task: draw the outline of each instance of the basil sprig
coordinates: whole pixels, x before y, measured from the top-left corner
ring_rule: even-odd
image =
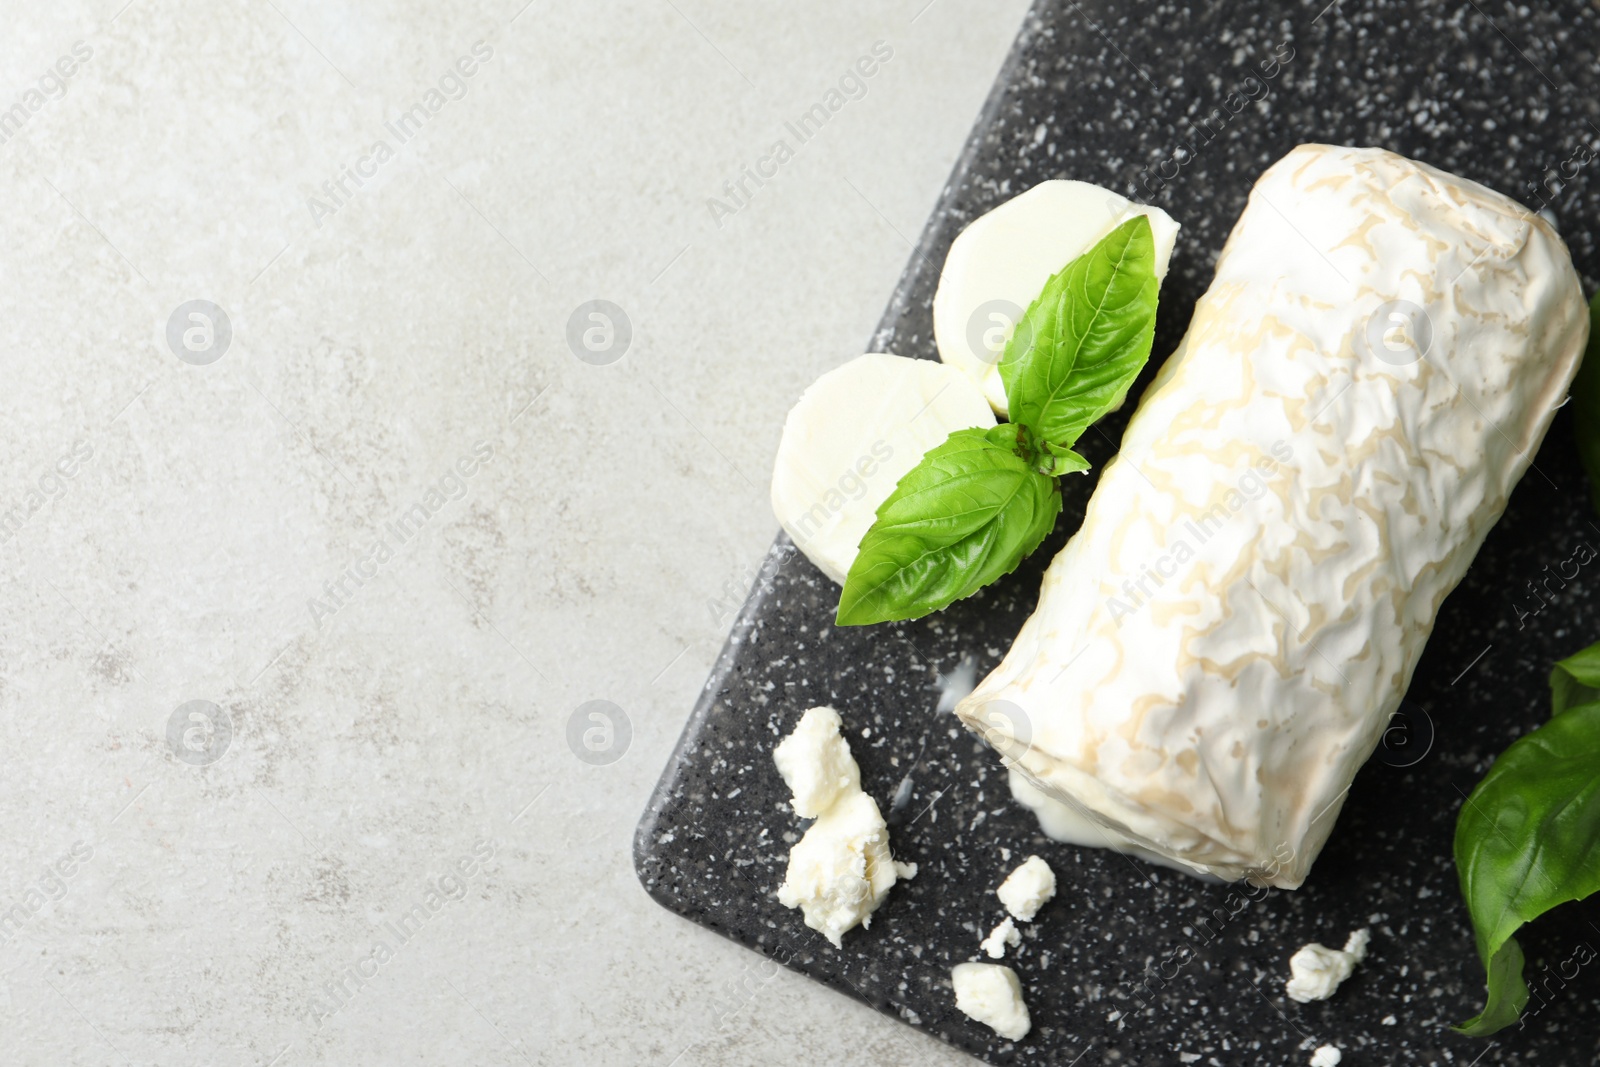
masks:
[[[1051,531],[1062,504],[1055,479],[1037,471],[1018,454],[1018,427],[1009,423],[987,430],[975,428],[954,432],[903,479],[877,512],[877,520],[862,540],[860,552],[847,577],[836,619],[842,625],[915,618],[941,608],[1012,571]]]
[[[846,578],[835,622],[841,626],[919,618],[965,597],[1014,570],[1048,535],[1061,508],[1059,476],[1086,471],[1090,464],[1072,448],[1089,425],[1120,404],[1151,352],[1158,296],[1154,241],[1147,216],[1130,218],[1048,280],[1005,345],[999,369],[1012,422],[987,430],[960,430],[923,456],[878,510]]]
[[[1585,898],[1600,889],[1600,772],[1600,644],[1559,662],[1550,677],[1554,718],[1512,744],[1496,761],[1465,803],[1458,818],[1454,849],[1462,891],[1474,924],[1478,952],[1487,974],[1487,1003],[1478,1015],[1455,1029],[1470,1036],[1487,1036],[1517,1021],[1530,998],[1523,975],[1524,955],[1513,935],[1526,923],[1564,903]]]
[[[1155,276],[1155,249],[1148,218],[1141,215],[1116,228],[1095,246],[1052,277],[1011,338],[1026,346],[1022,352],[1008,344],[999,367],[1011,419],[1026,426],[1042,440],[1069,448],[1092,423],[1119,404],[1148,357],[1152,345],[1159,284]]]

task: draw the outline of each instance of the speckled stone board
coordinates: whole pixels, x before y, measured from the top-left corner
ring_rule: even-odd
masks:
[[[1600,638],[1594,550],[1600,539],[1564,412],[1465,580],[1445,604],[1394,733],[1358,778],[1330,841],[1302,890],[1239,893],[1106,852],[1052,844],[1011,798],[998,759],[937,707],[939,677],[970,656],[981,673],[994,667],[1035,603],[1043,567],[1080,521],[1094,478],[1074,479],[1054,537],[1012,577],[934,617],[909,624],[852,629],[830,626],[838,590],[780,537],[691,718],[636,837],[636,865],[646,889],[667,908],[994,1064],[1306,1064],[1318,1045],[1339,1046],[1346,1064],[1594,1064],[1600,1056],[1600,965],[1563,973],[1600,942],[1600,906],[1565,906],[1523,933],[1530,977],[1541,987],[1524,1026],[1483,1042],[1448,1031],[1479,1008],[1482,979],[1450,852],[1457,809],[1496,753],[1547,716],[1546,675],[1552,661]],[[1591,292],[1600,273],[1593,228],[1600,215],[1599,11],[1576,2],[1552,10],[1484,3],[1138,4],[1041,0],[1030,16],[869,348],[934,359],[929,305],[948,244],[969,220],[1047,177],[1089,180],[1163,207],[1185,227],[1162,298],[1154,364],[1176,344],[1256,176],[1296,143],[1381,145],[1495,187],[1556,220]],[[921,870],[836,951],[774,899],[799,830],[769,754],[805,708],[823,702],[841,710],[868,789],[890,815],[894,853]],[[1034,1029],[1022,1043],[1007,1043],[956,1012],[948,974],[1002,916],[993,888],[1030,851],[1049,858],[1062,887],[1007,958],[1026,988]],[[1360,926],[1372,928],[1371,956],[1330,1002],[1301,1006],[1283,996],[1289,955],[1312,939],[1336,945]],[[1127,410],[1085,437],[1080,446],[1099,469],[1114,453]]]

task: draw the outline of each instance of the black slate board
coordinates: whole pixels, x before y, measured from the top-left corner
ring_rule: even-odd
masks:
[[[1399,737],[1360,773],[1333,836],[1304,889],[1249,898],[1117,855],[1050,843],[1010,797],[998,759],[935,707],[937,675],[970,654],[981,673],[993,668],[1035,603],[1042,568],[1080,522],[1093,479],[1075,480],[1055,535],[1016,575],[933,618],[904,625],[835,630],[830,624],[838,590],[779,537],[636,834],[636,868],[647,891],[666,907],[992,1063],[1304,1065],[1321,1043],[1342,1047],[1346,1064],[1590,1064],[1600,1060],[1600,965],[1552,979],[1583,945],[1600,950],[1600,906],[1565,906],[1523,935],[1530,976],[1549,988],[1528,1024],[1485,1043],[1447,1030],[1477,1010],[1483,983],[1449,851],[1457,809],[1494,755],[1547,716],[1545,677],[1552,661],[1600,637],[1599,560],[1537,600],[1529,588],[1600,540],[1564,411],[1466,579],[1445,605],[1408,697],[1409,737]],[[949,241],[974,217],[1047,177],[1086,179],[1163,207],[1185,226],[1162,299],[1155,353],[1172,351],[1256,176],[1298,142],[1383,146],[1487,184],[1555,216],[1591,292],[1600,269],[1593,231],[1600,214],[1600,119],[1600,11],[1577,2],[1543,10],[1477,3],[1121,4],[1104,0],[1037,0],[868,349],[934,359],[929,304]],[[871,925],[835,950],[774,899],[797,830],[769,752],[805,708],[825,702],[842,710],[867,788],[884,809],[908,772],[915,792],[892,833],[895,854],[922,867],[916,880],[898,885]],[[1001,916],[992,888],[1030,850],[1049,858],[1062,889],[1008,960],[1027,987],[1034,1032],[1013,1046],[955,1012],[949,967],[978,956],[977,941]],[[1358,926],[1372,926],[1372,955],[1331,1001],[1303,1007],[1283,997],[1288,955],[1310,939],[1336,944]],[[1294,52],[1258,98],[1207,141],[1191,123],[1248,86],[1248,75],[1286,46]],[[1098,470],[1112,456],[1128,410],[1080,442]]]

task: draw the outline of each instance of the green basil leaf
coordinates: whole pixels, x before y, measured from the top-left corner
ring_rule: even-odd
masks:
[[[1572,707],[1600,700],[1600,644],[1596,644],[1556,663],[1549,680],[1552,696],[1552,715],[1558,715]]]
[[[1009,423],[995,428],[959,430],[924,456],[882,504],[847,575],[836,616],[837,625],[856,625],[917,618],[947,606],[1014,570],[1053,528],[1062,501],[1055,480],[1036,471],[1019,453],[1018,427]]]
[[[1487,974],[1487,1002],[1481,1014],[1457,1027],[1460,1033],[1484,1037],[1516,1021],[1530,996],[1522,974],[1522,952],[1512,936],[1525,924],[1557,906],[1600,891],[1600,864],[1594,863],[1600,841],[1600,702],[1568,708],[1511,745],[1498,759],[1461,808],[1453,847],[1461,886],[1474,925],[1478,952]]]
[[[1039,440],[1069,448],[1092,423],[1119,404],[1151,354],[1159,285],[1155,275],[1155,247],[1148,218],[1141,215],[1126,221],[1051,278],[1006,345],[1000,366],[1011,421],[1027,426]]]
[[[1488,1036],[1518,1021],[1530,997],[1529,990],[1523,977],[1524,955],[1516,938],[1508,937],[1486,965],[1488,997],[1486,1005],[1478,1015],[1454,1028],[1458,1032],[1471,1036]]]
[[[1002,423],[983,431],[986,441],[998,447],[1015,453],[1026,460],[1028,455],[1026,430],[1020,424],[1012,423]]]
[[[1591,329],[1586,353],[1570,389],[1577,446],[1589,480],[1591,501],[1596,510],[1600,512],[1600,293],[1596,295],[1590,306]]]
[[[1087,459],[1069,448],[1062,447],[1045,441],[1040,472],[1055,477],[1071,473],[1083,473],[1090,469],[1091,465]]]

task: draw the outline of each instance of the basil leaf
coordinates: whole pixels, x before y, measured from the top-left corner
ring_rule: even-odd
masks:
[[[1479,1015],[1457,1027],[1458,1032],[1484,1037],[1516,1021],[1530,996],[1522,974],[1522,953],[1512,935],[1523,925],[1559,905],[1600,891],[1600,865],[1594,862],[1600,836],[1600,702],[1570,707],[1514,743],[1501,755],[1464,804],[1457,822],[1454,850],[1461,886],[1475,929],[1478,952],[1487,972],[1487,1003]]]
[[[1005,347],[1000,368],[1012,422],[1026,425],[1039,440],[1070,448],[1087,427],[1119,404],[1151,353],[1159,286],[1155,274],[1155,247],[1148,218],[1141,214],[1117,227],[1093,247],[1050,278]]]
[[[1070,473],[1082,473],[1087,471],[1091,466],[1088,460],[1071,449],[1045,442],[1041,459],[1040,472],[1055,477]]]
[[[1020,453],[1018,426],[1009,423],[989,430],[973,428],[954,432],[904,476],[878,510],[876,521],[864,537],[844,583],[836,618],[837,625],[857,625],[917,618],[938,610],[1013,571],[1052,529],[1062,504],[1055,479],[1037,472]]]
[[[1572,707],[1600,700],[1600,644],[1596,644],[1556,663],[1549,680],[1552,696],[1552,714],[1558,715]]]
[[[1014,452],[1025,459],[1028,455],[1028,437],[1026,429],[1018,423],[1002,423],[983,431],[986,441],[1002,449]]]
[[[1590,304],[1590,335],[1585,355],[1570,389],[1574,412],[1575,435],[1582,463],[1588,476],[1591,501],[1596,510],[1600,512],[1600,292]]]

